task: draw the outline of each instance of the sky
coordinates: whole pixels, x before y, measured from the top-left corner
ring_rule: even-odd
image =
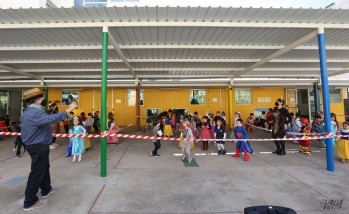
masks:
[[[139,0],[139,3],[136,4],[140,6],[143,5],[154,6],[158,5],[159,6],[168,6],[166,5],[173,6],[202,6],[204,7],[209,6],[218,7],[216,6],[228,7],[232,6],[233,7],[262,7],[267,8],[272,7],[277,8],[281,7],[286,8],[294,7],[292,8],[301,8],[299,7],[306,8],[324,8],[330,4],[334,2],[337,6],[343,0],[174,0]],[[73,4],[74,0],[50,0],[53,2],[59,7],[63,6],[64,7],[69,7]],[[121,5],[131,5],[136,3],[121,3]]]

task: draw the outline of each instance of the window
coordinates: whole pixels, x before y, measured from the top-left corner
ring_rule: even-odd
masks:
[[[252,100],[251,89],[235,89],[235,103],[238,104],[252,104]]]
[[[5,115],[8,114],[8,107],[9,93],[7,92],[0,92],[0,117]]]
[[[190,90],[190,104],[192,105],[196,105],[205,104],[206,102],[206,91],[203,89],[199,89],[197,90]]]
[[[129,89],[128,92],[128,106],[135,106],[136,104],[136,90],[134,89]],[[143,106],[144,102],[144,91],[142,88],[140,91],[140,95],[139,99],[140,99],[139,101],[141,106]]]
[[[330,89],[329,93],[330,95],[330,103],[341,103],[341,100],[340,89]]]

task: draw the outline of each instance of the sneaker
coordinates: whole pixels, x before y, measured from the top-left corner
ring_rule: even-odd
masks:
[[[23,208],[23,211],[29,211],[35,209],[40,208],[44,206],[49,202],[45,201],[42,201],[38,200],[36,203],[29,207],[25,208]]]
[[[16,158],[20,158],[20,155],[16,155]]]
[[[56,147],[60,146],[56,143],[53,143],[52,146]]]
[[[188,163],[192,162],[193,159],[191,158],[189,159],[187,159],[187,163]]]
[[[51,150],[57,148],[55,146],[51,145],[50,144],[50,148]]]
[[[151,157],[154,157],[152,150],[150,153]]]
[[[41,198],[42,199],[44,199],[48,197],[52,194],[58,190],[58,188],[52,188],[50,192],[46,195],[42,195]]]
[[[154,157],[156,158],[161,156],[159,154],[155,154]]]
[[[182,160],[185,164],[187,162],[187,158],[183,158]]]

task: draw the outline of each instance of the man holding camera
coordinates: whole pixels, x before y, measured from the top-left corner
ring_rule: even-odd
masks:
[[[45,92],[36,87],[27,91],[23,99],[25,108],[21,116],[21,137],[24,144],[26,145],[27,151],[30,155],[31,159],[31,171],[28,178],[25,194],[24,206],[23,210],[27,211],[45,206],[48,202],[40,201],[36,195],[39,189],[41,189],[41,200],[46,198],[57,190],[57,188],[52,188],[49,169],[50,168],[49,159],[49,154],[50,150],[49,146],[52,140],[52,131],[50,127],[50,124],[56,123],[66,119],[67,115],[77,107],[76,102],[71,103],[69,107],[64,111],[55,114],[49,115],[43,110],[48,101],[42,96]]]

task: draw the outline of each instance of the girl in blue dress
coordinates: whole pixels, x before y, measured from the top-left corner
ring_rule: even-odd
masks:
[[[81,154],[85,151],[84,144],[84,138],[73,137],[72,139],[71,137],[72,145],[72,150],[73,158],[72,162],[74,162],[76,161],[76,157],[78,154],[78,162],[81,162]],[[78,117],[74,117],[73,122],[74,126],[70,129],[69,133],[72,134],[86,134],[86,130],[81,124],[80,118]]]

